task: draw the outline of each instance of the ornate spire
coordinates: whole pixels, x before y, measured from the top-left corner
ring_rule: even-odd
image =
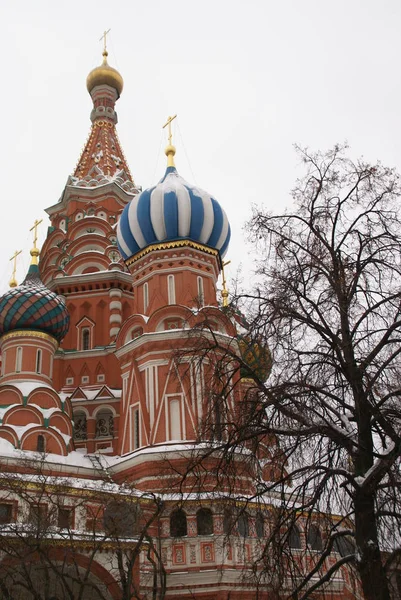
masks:
[[[168,126],[168,144],[165,150],[165,153],[167,157],[167,167],[175,167],[174,158],[176,152],[176,148],[172,144],[172,139],[171,122],[177,117],[177,113],[173,116],[169,116],[166,123],[163,125],[163,129]]]
[[[115,126],[118,120],[115,110],[115,104],[123,89],[123,79],[119,72],[108,65],[107,58],[108,54],[106,44],[106,37],[110,29],[99,38],[103,41],[103,63],[91,71],[87,78],[87,88],[93,101],[93,108],[91,114],[92,127],[89,136],[73,174],[74,181],[69,184],[86,187],[93,187],[97,185],[102,185],[113,178],[117,174],[122,173],[122,179],[128,187],[135,187],[131,174],[118,138]]]

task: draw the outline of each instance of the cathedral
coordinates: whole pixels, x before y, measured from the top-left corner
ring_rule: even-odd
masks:
[[[52,600],[62,598],[118,600],[176,598],[244,600],[282,597],[258,573],[256,557],[261,556],[276,498],[263,497],[259,486],[273,477],[278,464],[274,440],[266,440],[265,451],[255,459],[251,448],[232,459],[233,478],[220,477],[217,458],[204,452],[225,435],[223,423],[240,417],[245,398],[251,397],[251,380],[240,372],[224,407],[216,402],[235,350],[266,379],[272,362],[268,350],[249,345],[241,316],[230,310],[224,280],[224,257],[230,242],[230,225],[225,211],[213,196],[181,178],[176,168],[170,116],[167,121],[166,169],[159,182],[144,190],[135,183],[117,135],[116,103],[123,91],[123,78],[108,64],[106,47],[101,65],[88,73],[87,88],[93,102],[90,133],[74,172],[70,176],[59,200],[46,209],[50,222],[43,248],[37,249],[37,221],[34,226],[30,268],[20,286],[12,277],[10,290],[0,298],[0,456],[2,476],[0,506],[0,597]],[[323,596],[333,600],[358,598],[349,570],[340,569]],[[318,551],[321,543],[318,521],[312,538],[302,530],[302,518],[290,537],[294,549]],[[217,363],[225,364],[220,379],[211,376]],[[218,292],[217,281],[223,274],[223,293]]]

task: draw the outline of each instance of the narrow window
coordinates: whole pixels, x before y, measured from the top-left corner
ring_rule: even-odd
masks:
[[[36,373],[40,374],[41,373],[42,363],[42,350],[40,349],[38,349],[36,355]]]
[[[16,369],[15,367],[16,372],[21,372],[22,364],[22,347],[18,347],[16,353]]]
[[[181,509],[177,509],[171,514],[170,519],[170,533],[171,537],[182,537],[187,535],[187,520],[186,513]]]
[[[88,350],[90,346],[90,332],[88,328],[84,328],[82,331],[82,350]]]
[[[213,515],[210,509],[204,508],[197,511],[196,517],[197,521],[197,531],[198,535],[213,535]]]
[[[140,428],[139,413],[139,409],[135,409],[134,412],[134,449],[138,449],[140,446]]]
[[[225,509],[224,511],[223,524],[223,531],[226,535],[230,535],[232,533],[233,525],[234,525],[232,513],[230,509]]]
[[[146,312],[148,307],[149,301],[149,296],[148,283],[146,282],[143,287],[143,299],[144,313]]]
[[[168,304],[174,304],[176,303],[175,294],[175,280],[174,275],[168,275]]]
[[[197,278],[198,296],[198,301],[200,305],[203,305],[204,303],[204,290],[203,281],[202,277],[198,276]]]
[[[293,525],[290,530],[288,537],[288,543],[290,547],[290,548],[297,549],[301,549],[301,542],[300,533],[298,527],[295,525]]]
[[[262,513],[258,512],[256,516],[255,522],[255,526],[256,532],[258,538],[263,538],[264,536],[264,518]]]
[[[239,534],[243,537],[248,537],[249,533],[249,525],[248,518],[247,514],[243,513],[239,515],[237,525]]]
[[[38,435],[37,440],[37,452],[44,453],[45,451],[45,439],[43,435]]]
[[[323,548],[323,546],[321,534],[319,528],[315,525],[311,524],[309,528],[307,536],[307,542],[311,550],[321,551]]]
[[[176,399],[172,399],[174,400],[170,400],[169,406],[170,410],[170,440],[181,440],[182,438],[181,428],[180,411],[180,400]]]

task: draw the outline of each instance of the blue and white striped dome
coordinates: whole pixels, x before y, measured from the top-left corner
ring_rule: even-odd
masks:
[[[175,167],[170,166],[161,180],[157,185],[141,192],[125,207],[117,226],[117,241],[120,252],[125,260],[130,258],[148,245],[182,239],[188,239],[218,250],[222,258],[225,254],[230,240],[230,227],[226,214],[217,201],[208,193],[187,183],[177,172]]]

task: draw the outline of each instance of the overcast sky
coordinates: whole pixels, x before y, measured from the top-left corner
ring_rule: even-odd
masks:
[[[74,169],[90,129],[91,100],[85,85],[87,73],[101,62],[101,33],[109,27],[109,63],[120,71],[126,84],[117,105],[119,136],[136,183],[144,188],[154,184],[163,174],[166,165],[163,150],[167,140],[161,128],[169,115],[178,113],[173,141],[177,148],[176,164],[181,176],[214,194],[226,211],[233,230],[231,244],[226,258],[233,260],[228,272],[232,277],[242,261],[246,272],[252,270],[242,228],[254,203],[279,212],[288,202],[295,179],[302,174],[302,167],[293,150],[294,143],[325,150],[337,142],[349,141],[351,155],[401,168],[401,0],[339,0],[332,2],[325,0],[202,0],[92,1],[0,0],[1,44],[2,54],[0,107],[2,123],[1,151],[0,291],[7,289],[11,273],[9,258],[17,248],[25,250],[17,274],[20,282],[27,268],[32,238],[29,229],[36,218],[48,219],[42,210],[58,201],[68,176]],[[47,223],[40,228],[40,242],[45,238]]]

